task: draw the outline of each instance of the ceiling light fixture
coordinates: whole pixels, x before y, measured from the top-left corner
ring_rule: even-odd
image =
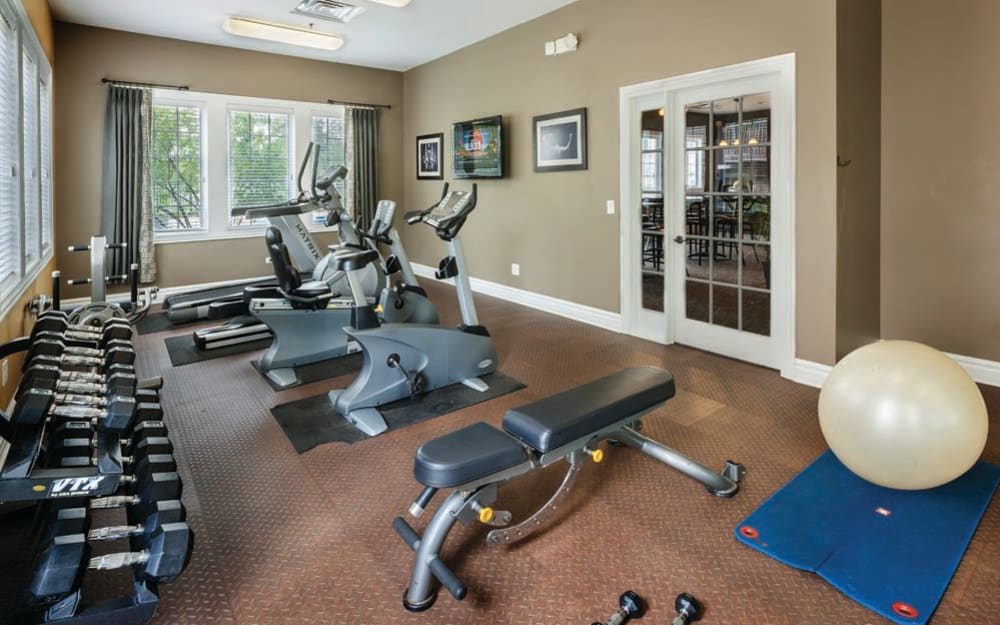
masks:
[[[407,6],[412,0],[370,0],[370,1],[389,6],[400,8]]]
[[[346,23],[365,12],[367,8],[336,0],[302,0],[291,12],[317,18],[342,23]]]
[[[332,51],[339,49],[344,43],[343,38],[338,35],[252,19],[239,17],[228,17],[223,24],[223,29],[233,35],[258,39],[293,45]]]

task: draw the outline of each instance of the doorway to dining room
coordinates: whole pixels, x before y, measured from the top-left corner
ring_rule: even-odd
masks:
[[[794,359],[794,240],[794,56],[784,56],[622,88],[622,324],[628,333],[664,343],[676,342],[775,368],[791,367]]]

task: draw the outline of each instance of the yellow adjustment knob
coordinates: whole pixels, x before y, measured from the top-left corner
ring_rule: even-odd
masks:
[[[377,305],[375,309],[375,313],[378,314],[382,314],[383,310],[383,308],[381,305]]]
[[[603,460],[604,456],[604,452],[600,449],[595,449],[591,454],[592,459],[595,463],[599,463]]]
[[[488,524],[493,520],[494,516],[494,510],[490,507],[484,507],[479,510],[479,521],[484,524]]]

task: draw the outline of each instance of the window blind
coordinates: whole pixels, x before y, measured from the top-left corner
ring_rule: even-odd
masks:
[[[205,225],[202,180],[202,138],[201,109],[195,107],[154,105],[152,151],[150,164],[154,215],[154,232],[166,232],[201,229]]]
[[[20,212],[18,170],[19,151],[18,132],[19,104],[18,99],[18,52],[13,18],[3,12],[4,7],[0,5],[0,294],[5,295],[20,277]]]
[[[26,49],[22,54],[22,71],[23,133],[22,137],[24,194],[25,262],[28,266],[40,257],[40,200],[39,167],[38,81],[37,66]]]
[[[343,117],[323,116],[313,116],[311,122],[311,140],[320,147],[319,171],[324,172],[331,167],[345,164],[345,130]],[[323,223],[325,219],[325,212],[315,211],[312,218],[313,223]],[[335,185],[339,193],[344,194],[344,180],[339,180]]]
[[[291,131],[290,114],[281,112],[269,112],[241,110],[231,110],[229,124],[229,209],[244,208],[285,202],[292,197]],[[233,216],[230,224],[234,226],[259,225],[264,220],[257,220],[253,223],[240,217]]]
[[[51,105],[52,107],[50,87],[46,81],[39,82],[40,88],[39,101],[40,105],[41,143],[41,162],[40,166],[41,176],[41,239],[43,252],[52,246],[52,156],[51,152],[52,134]]]

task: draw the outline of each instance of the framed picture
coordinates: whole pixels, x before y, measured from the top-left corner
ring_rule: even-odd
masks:
[[[587,108],[578,109],[533,117],[533,136],[534,172],[545,172],[587,169]]]
[[[417,179],[425,179],[438,180],[443,179],[443,133],[418,136],[416,140],[417,154]]]
[[[503,144],[504,129],[502,116],[495,116],[475,120],[453,123],[453,175],[457,179],[502,178],[504,161]]]

